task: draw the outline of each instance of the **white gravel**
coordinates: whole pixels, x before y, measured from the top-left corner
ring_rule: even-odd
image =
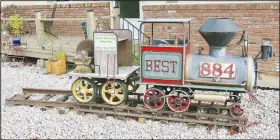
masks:
[[[76,114],[76,112],[71,111],[65,114],[59,114],[57,109],[49,109],[45,111],[40,110],[40,108],[23,106],[5,106],[5,99],[12,97],[13,95],[21,93],[23,88],[38,88],[61,89],[70,89],[71,84],[76,79],[70,79],[65,75],[58,76],[54,75],[47,75],[44,69],[41,69],[33,66],[29,67],[24,67],[19,63],[15,63],[12,68],[10,63],[1,63],[1,116],[1,139],[31,139],[35,138],[44,139],[50,138],[51,139],[68,139],[72,138],[79,139],[136,139],[146,138],[147,139],[157,138],[164,139],[248,139],[256,138],[265,139],[274,139],[279,138],[279,93],[275,91],[263,91],[259,90],[256,96],[263,104],[262,106],[244,101],[242,104],[243,105],[250,122],[260,122],[258,126],[252,126],[247,129],[247,133],[237,134],[231,136],[227,135],[228,130],[219,127],[218,132],[207,131],[207,127],[201,126],[194,128],[188,128],[186,124],[182,123],[173,123],[163,124],[159,122],[147,121],[143,125],[134,120],[121,121],[110,117],[103,119],[98,118],[96,114],[88,114],[84,116]]]

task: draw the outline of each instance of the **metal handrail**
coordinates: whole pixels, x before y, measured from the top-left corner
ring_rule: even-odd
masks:
[[[146,35],[146,34],[141,31],[130,22],[126,19],[120,15],[117,15],[124,20],[133,27],[139,32],[141,33],[146,37],[150,39],[150,37]],[[124,23],[123,26],[124,28]]]

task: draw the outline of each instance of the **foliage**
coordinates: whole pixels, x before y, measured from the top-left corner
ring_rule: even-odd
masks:
[[[10,16],[10,20],[9,25],[10,25],[12,34],[14,34],[15,37],[19,37],[22,32],[23,24],[24,21],[22,17],[21,17],[17,14]]]
[[[137,49],[135,50],[135,54],[133,54],[133,64],[137,66],[141,65],[140,64],[140,47],[142,47],[138,45],[140,44],[135,44],[135,46],[133,48]],[[147,40],[146,42],[144,42],[140,45],[149,45],[149,43]]]
[[[50,61],[56,61],[59,60],[54,57],[54,51],[53,47],[54,43],[54,37],[48,34],[49,33],[42,32],[42,41],[43,45],[42,43],[43,46],[51,47],[51,56],[49,58]]]

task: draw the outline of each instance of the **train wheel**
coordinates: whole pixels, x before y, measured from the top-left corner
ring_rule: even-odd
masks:
[[[168,94],[173,96],[168,96],[166,100],[167,100],[167,104],[170,109],[175,112],[182,112],[186,111],[189,107],[191,102],[190,103],[190,98],[183,97],[185,96],[183,95],[188,95],[187,93],[181,90],[175,90],[171,92],[169,93],[171,94]]]
[[[164,105],[165,103],[165,99],[163,98],[159,98],[165,95],[164,94],[163,91],[160,90],[155,88],[151,88],[147,90],[144,94],[143,100],[146,107],[153,110],[157,110],[161,109]]]
[[[91,101],[95,98],[96,86],[90,79],[86,78],[79,78],[77,79],[76,79],[72,85],[72,93],[74,97],[78,102],[83,103],[87,103]]]
[[[243,116],[244,112],[244,110],[240,107],[241,106],[237,104],[233,104],[230,109],[230,111],[229,111],[231,116],[234,117],[239,117]]]
[[[107,81],[102,87],[101,92],[101,96],[104,101],[109,104],[112,105],[116,106],[121,104],[125,101],[127,96],[126,97],[127,92],[126,87],[123,83],[124,82],[118,81]]]
[[[137,77],[136,79],[137,75],[135,72],[134,74],[127,79],[127,83],[126,84],[127,88],[127,92],[131,93],[136,91],[139,87],[139,84],[136,83]]]

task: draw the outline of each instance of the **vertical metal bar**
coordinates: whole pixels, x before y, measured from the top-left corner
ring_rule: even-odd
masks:
[[[186,47],[185,49],[186,46],[185,41],[186,43],[185,39],[186,41],[186,29],[187,27],[185,26],[188,26],[183,23],[184,29],[184,36],[183,49],[183,66],[182,77],[181,75],[182,79],[182,86],[184,84],[184,80],[185,72],[184,67],[185,69],[185,58],[186,56],[185,51]]]
[[[122,17],[123,21],[122,29],[124,29],[124,17],[123,19]]]
[[[183,45],[184,49],[185,47],[186,43],[185,45],[186,39],[186,29],[187,29],[185,24],[183,22],[184,30],[184,37],[183,35],[184,39],[183,42],[184,40]]]
[[[135,47],[134,34],[134,26],[132,29],[132,35],[133,47],[134,51],[133,49],[134,57],[136,56],[135,51]]]
[[[127,21],[127,26],[129,30],[129,23]]]
[[[188,22],[189,24],[189,34],[188,39],[190,42],[191,33],[190,35],[191,27],[190,21]]]
[[[152,25],[152,37],[151,41],[153,41],[153,22]],[[153,44],[152,43],[152,45],[153,45]]]
[[[140,72],[139,76],[140,74],[140,81],[142,84],[141,76],[142,78],[142,73],[141,64],[142,66],[141,61],[142,58],[141,51],[142,48],[140,43],[141,37],[140,35],[139,37],[140,32],[138,32],[138,42],[139,46],[138,44],[139,48],[139,52],[140,56],[139,59],[140,57],[139,62],[140,67],[139,70],[140,68],[139,74]],[[142,29],[143,21],[140,25],[140,31],[142,31]]]

